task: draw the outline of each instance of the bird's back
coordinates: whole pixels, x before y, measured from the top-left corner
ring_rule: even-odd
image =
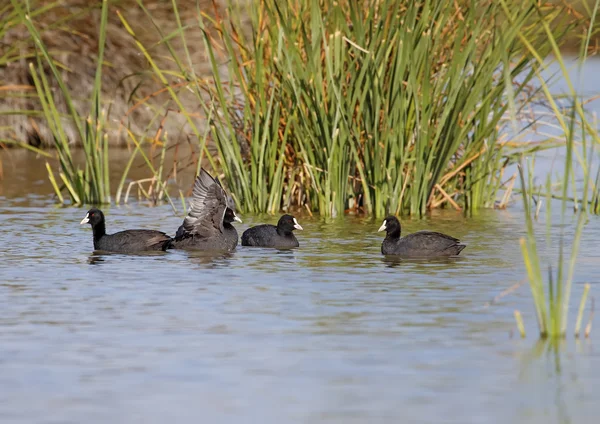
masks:
[[[105,235],[98,240],[94,242],[94,249],[99,250],[126,253],[131,252],[167,250],[171,246],[172,238],[163,232],[153,230],[135,229],[133,230],[126,230],[109,235]]]
[[[453,237],[438,232],[426,231],[419,231],[395,240],[385,239],[382,245],[382,254],[389,254],[399,255],[407,257],[423,257],[446,256],[454,256],[459,254],[466,246],[461,244],[459,240]]]
[[[250,228],[245,231],[242,235],[242,246],[264,246],[269,243],[277,234],[275,226],[267,224],[262,224]]]

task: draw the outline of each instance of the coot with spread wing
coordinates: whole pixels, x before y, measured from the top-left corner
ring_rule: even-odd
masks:
[[[221,250],[230,251],[236,248],[238,241],[238,234],[231,222],[235,221],[242,222],[235,212],[235,206],[233,200],[224,190],[219,180],[214,178],[201,167],[200,173],[195,181],[192,198],[188,214],[177,231],[172,248],[190,250]]]

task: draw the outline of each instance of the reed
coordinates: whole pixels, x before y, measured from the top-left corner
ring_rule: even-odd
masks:
[[[573,85],[556,42],[546,25],[546,33],[562,72],[562,76],[568,84],[572,103],[566,115],[559,113],[559,107],[551,95],[547,85],[542,81],[542,88],[555,112],[556,119],[565,136],[565,152],[564,169],[561,180],[560,211],[560,239],[556,275],[549,264],[547,282],[543,276],[537,245],[533,221],[531,200],[534,194],[532,168],[528,173],[529,178],[526,182],[523,166],[519,166],[522,198],[525,212],[526,236],[520,240],[521,248],[536,312],[540,338],[561,338],[566,336],[574,271],[582,232],[589,212],[593,212],[593,202],[588,201],[591,188],[593,198],[597,190],[593,185],[591,168],[595,145],[600,142],[596,129],[590,122],[584,110],[582,102]],[[570,253],[565,263],[565,244],[564,229],[566,225],[567,204],[570,203],[567,192],[571,184],[575,209],[578,215],[573,239],[569,249]],[[553,188],[551,178],[547,177],[546,184],[547,241],[549,242],[552,221],[551,208]],[[575,336],[579,335],[582,319],[589,290],[589,283],[585,288],[581,299],[575,327]],[[585,60],[593,26],[591,24],[580,52],[580,67]],[[574,166],[580,167],[584,172],[583,186],[576,186]],[[591,22],[594,22],[600,2],[597,0],[591,13]],[[521,335],[524,335],[521,319],[516,319]],[[576,144],[575,133],[580,131],[583,136]],[[578,198],[582,207],[578,208]],[[532,54],[538,55],[532,48]]]
[[[49,177],[58,198],[62,204],[68,198],[72,205],[110,203],[110,190],[108,148],[108,138],[104,131],[106,117],[101,105],[102,70],[108,9],[108,0],[103,0],[102,6],[97,63],[93,92],[90,101],[89,114],[86,119],[82,118],[75,107],[72,95],[66,87],[58,68],[59,64],[52,56],[44,44],[33,20],[35,15],[31,13],[29,2],[22,3],[17,0],[11,0],[15,13],[26,26],[35,43],[36,49],[35,60],[30,63],[29,68],[42,108],[43,114],[51,130],[58,159],[58,180],[55,176],[55,172],[47,162]],[[77,129],[77,133],[82,143],[84,154],[84,162],[82,166],[74,160],[70,143],[63,125],[67,120],[72,121]],[[49,79],[54,78],[60,88],[60,93],[53,92]],[[61,102],[65,104],[66,114],[62,111]]]
[[[564,7],[517,0],[440,2],[432,0],[414,2],[406,0],[356,1],[312,0],[298,4],[291,0],[231,1],[224,15],[196,4],[197,22],[183,21],[176,0],[172,0],[173,19],[178,30],[163,34],[159,18],[139,0],[136,4],[148,18],[172,58],[156,57],[155,45],[146,46],[122,13],[116,12],[125,29],[149,65],[149,70],[186,122],[201,151],[197,164],[206,159],[215,171],[222,174],[239,208],[247,213],[273,212],[299,207],[331,217],[352,210],[379,216],[389,213],[422,215],[431,208],[447,207],[470,212],[494,206],[505,168],[519,157],[506,141],[508,123],[542,97],[554,114],[565,115],[543,85],[537,90],[531,88],[549,52],[555,52],[568,30],[581,21],[564,12]],[[58,191],[73,203],[102,203],[110,200],[105,122],[100,93],[108,1],[103,1],[97,70],[88,119],[78,114],[57,69],[58,65],[43,44],[26,3],[11,0],[16,16],[25,22],[38,48],[32,73],[45,117],[51,127],[59,160],[58,177],[52,176]],[[189,31],[201,31],[212,74],[207,79],[195,73],[196,65],[188,47]],[[63,122],[74,122],[85,152],[85,167],[74,164]],[[205,129],[197,122],[198,110],[187,110],[181,92],[193,92],[208,124]],[[149,165],[153,184],[160,182],[160,197],[170,201],[161,170]],[[139,139],[131,155],[139,156],[147,139],[129,133],[128,140]],[[60,93],[52,92],[47,78],[57,79]],[[546,143],[517,149],[532,151],[551,146]],[[120,201],[127,175],[127,167],[117,191]],[[597,193],[587,203],[599,205]]]
[[[519,165],[519,171],[521,186],[525,189],[521,190],[525,214],[526,234],[520,241],[521,249],[528,277],[529,284],[534,303],[539,330],[540,337],[560,338],[566,336],[571,291],[578,250],[580,241],[587,215],[586,211],[580,209],[573,239],[570,248],[570,254],[565,263],[565,244],[563,230],[565,226],[565,210],[564,206],[568,201],[565,197],[561,201],[562,208],[561,217],[559,251],[557,261],[556,273],[553,272],[552,266],[548,264],[547,279],[544,278],[537,244],[531,200],[534,194],[530,189],[531,185],[531,169],[528,174],[530,181],[526,181],[523,166]],[[580,305],[576,328],[578,334],[589,290],[587,287],[583,294]],[[550,202],[547,202],[547,222],[552,222]],[[522,322],[517,321],[520,331],[523,336]],[[547,187],[548,193],[552,187]],[[571,165],[565,165],[567,169]]]
[[[272,212],[298,205],[331,217],[352,209],[379,216],[389,213],[424,214],[429,208],[444,207],[473,211],[494,205],[504,167],[514,159],[500,141],[506,113],[518,114],[540,93],[528,89],[533,79],[539,75],[540,63],[555,47],[547,41],[547,29],[552,22],[551,36],[558,44],[572,24],[561,7],[512,0],[443,2],[432,1],[383,0],[378,2],[265,0],[243,9],[232,1],[225,16],[212,16],[198,9],[198,26],[205,35],[205,45],[212,68],[212,78],[205,80],[195,77],[191,57],[173,58],[174,69],[154,69],[156,75],[177,75],[189,82],[210,121],[210,134],[217,152],[213,165],[221,169],[239,207],[246,212]],[[184,45],[186,28],[181,22],[178,34],[164,36],[165,43],[178,36]],[[251,31],[242,17],[248,15]]]
[[[528,171],[529,181],[525,180],[523,166],[519,165],[519,173],[522,187],[521,191],[525,214],[526,236],[520,240],[521,249],[525,265],[536,312],[536,316],[541,337],[560,338],[566,335],[568,317],[573,278],[579,245],[584,225],[587,219],[587,213],[585,208],[579,210],[575,233],[570,248],[570,254],[565,264],[565,247],[564,234],[566,207],[569,200],[564,193],[560,201],[561,205],[560,240],[556,274],[552,271],[552,266],[548,265],[547,281],[543,276],[534,227],[533,220],[534,213],[532,208],[531,201],[534,197],[532,177],[532,168]],[[572,166],[573,139],[569,138],[567,145],[565,164],[563,189],[566,193],[569,180],[573,173]],[[546,187],[546,202],[547,242],[550,242],[550,235],[552,222],[551,207],[552,197],[548,194],[552,192],[551,181],[548,177]],[[578,333],[589,289],[584,290],[580,305],[576,328],[576,333]],[[583,190],[587,191],[589,179],[585,182]],[[538,196],[537,203],[541,202]],[[517,323],[521,329],[522,324]]]
[[[144,142],[148,142],[146,138],[140,139],[131,131],[127,130],[128,137],[135,146],[125,167],[115,196],[115,203],[118,204],[122,201],[127,204],[132,189],[137,187],[138,200],[148,200],[154,206],[163,201],[168,202],[177,214],[177,210],[171,197],[167,186],[167,182],[177,170],[177,163],[173,163],[171,167],[171,171],[167,172],[166,154],[169,148],[168,137],[166,133],[162,139],[158,139],[159,135],[156,135],[149,150],[144,148]],[[147,169],[152,176],[138,180],[130,181],[124,194],[123,191],[127,178],[137,155],[141,156]],[[158,164],[155,163],[154,159],[155,153],[158,158]],[[147,188],[142,184],[148,183]],[[183,201],[183,192],[180,193]],[[156,154],[157,149],[160,153]]]
[[[32,118],[40,115],[37,111],[27,110],[15,105],[14,97],[18,97],[20,100],[34,98],[38,95],[19,84],[12,81],[0,80],[0,91],[2,94],[2,100],[5,105],[12,105],[4,109],[0,109],[0,118],[18,115]],[[10,30],[15,27],[23,23],[23,15],[19,15],[9,2],[5,2],[0,8],[0,40],[6,40],[10,35]],[[10,66],[14,66],[14,62],[27,57],[27,53],[23,53],[23,48],[17,42],[9,43],[3,42],[0,52],[0,69],[6,69]],[[0,136],[0,147],[11,146],[17,146],[34,152],[39,155],[49,158],[52,158],[51,154],[28,144],[25,140],[7,136],[4,132]],[[45,5],[37,5],[29,16],[31,19],[35,19],[45,12],[54,8],[56,3]],[[4,123],[0,121],[4,125],[0,125],[0,132],[12,128],[11,121]]]

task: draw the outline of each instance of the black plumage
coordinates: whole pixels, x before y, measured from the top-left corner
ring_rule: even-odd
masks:
[[[298,241],[293,233],[294,229],[304,230],[293,216],[286,214],[279,219],[277,226],[265,224],[255,226],[248,229],[242,234],[242,246],[270,247],[277,248],[291,248],[300,246]]]
[[[93,232],[93,239],[94,249],[110,252],[125,253],[131,253],[147,251],[164,251],[171,247],[172,238],[163,232],[152,230],[137,229],[121,231],[113,234],[106,234],[105,217],[101,210],[92,207],[87,213],[85,217],[80,223],[82,225],[88,223],[91,225]]]
[[[192,198],[188,214],[177,231],[173,244],[175,249],[196,250],[223,250],[230,251],[235,249],[238,243],[238,234],[232,222],[236,221],[242,222],[240,218],[236,215],[234,201],[224,190],[219,180],[214,178],[202,168],[195,181]]]
[[[401,233],[401,226],[399,220],[393,216],[389,216],[384,221],[378,231],[386,231],[386,236],[382,244],[381,249],[382,254],[387,255],[395,255],[415,258],[453,256],[459,255],[466,246],[460,243],[458,239],[438,232],[426,231],[421,231],[410,234],[404,237],[400,237]]]

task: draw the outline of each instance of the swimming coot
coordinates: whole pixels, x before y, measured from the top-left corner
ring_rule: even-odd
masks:
[[[106,233],[104,213],[96,208],[92,208],[87,213],[83,220],[79,223],[82,225],[88,223],[92,226],[94,249],[111,252],[124,253],[130,253],[146,251],[164,251],[171,247],[172,238],[160,231],[138,229],[121,231],[110,235]]]
[[[386,231],[386,236],[382,244],[381,250],[384,255],[396,255],[404,257],[430,257],[453,256],[458,255],[466,246],[460,243],[458,239],[438,232],[426,231],[422,231],[416,232],[401,238],[401,226],[399,220],[393,216],[389,216],[384,221],[378,231]]]
[[[246,230],[242,235],[242,246],[270,247],[279,248],[287,248],[298,247],[299,243],[293,233],[293,229],[304,230],[292,215],[286,214],[279,219],[277,226],[267,224],[257,225]]]
[[[195,181],[192,200],[190,202],[190,211],[177,231],[173,244],[175,249],[196,250],[221,250],[230,251],[235,249],[238,243],[238,234],[232,222],[237,221],[241,223],[241,219],[236,215],[234,201],[224,190],[219,180],[214,178],[201,167],[200,173]]]

